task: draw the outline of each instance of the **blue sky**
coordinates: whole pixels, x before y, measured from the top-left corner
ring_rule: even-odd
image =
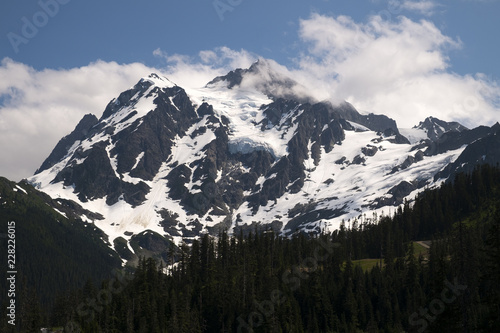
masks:
[[[500,44],[495,36],[500,27],[500,1],[448,0],[435,3],[431,14],[401,9],[404,1],[334,0],[291,1],[281,0],[203,0],[175,1],[149,0],[145,1],[119,0],[96,1],[60,0],[41,0],[56,13],[44,23],[43,16],[36,16],[41,26],[35,36],[28,39],[27,43],[12,43],[7,36],[10,31],[22,37],[23,17],[32,23],[36,14],[44,9],[38,1],[3,0],[0,5],[0,58],[8,57],[38,69],[79,67],[99,59],[121,63],[141,62],[151,66],[165,65],[152,52],[158,48],[172,54],[195,55],[201,50],[211,49],[218,46],[226,46],[232,49],[245,49],[264,57],[273,59],[284,65],[290,65],[302,46],[297,44],[298,20],[307,18],[314,12],[330,16],[347,15],[359,22],[365,21],[368,16],[378,14],[387,19],[395,20],[401,14],[416,20],[423,19],[433,21],[447,36],[460,38],[464,45],[460,52],[452,52],[452,70],[460,74],[483,72],[498,80],[500,76],[500,67],[496,64],[500,56]],[[53,9],[55,1],[59,8]]]
[[[260,57],[273,59],[278,67],[310,88],[320,99],[347,100],[361,111],[389,114],[403,127],[413,126],[430,114],[446,120],[458,120],[470,127],[500,121],[500,65],[499,21],[500,1],[494,0],[256,0],[123,0],[89,1],[73,0],[1,0],[0,5],[0,148],[3,153],[0,174],[18,180],[33,173],[61,137],[71,131],[82,116],[90,112],[100,116],[108,101],[152,71],[159,71],[181,85],[200,85],[236,67],[245,67]]]

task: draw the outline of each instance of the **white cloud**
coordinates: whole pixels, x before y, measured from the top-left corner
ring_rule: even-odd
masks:
[[[417,1],[407,0],[403,1],[395,0],[389,0],[390,6],[394,6],[395,8],[399,7],[401,10],[405,10],[419,13],[428,16],[433,15],[435,10],[438,6],[437,2],[427,0],[421,1]]]
[[[461,48],[461,42],[445,35],[431,22],[424,20],[416,22],[402,16],[396,21],[387,21],[378,16],[371,17],[367,23],[357,23],[347,16],[332,17],[314,14],[308,19],[302,20],[299,33],[301,38],[310,48],[297,59],[298,66],[302,71],[311,74],[320,82],[324,83],[323,95],[327,95],[336,100],[347,100],[360,110],[385,114],[394,118],[402,127],[410,127],[431,115],[447,120],[458,120],[469,126],[494,123],[500,117],[499,104],[500,90],[496,83],[488,81],[483,74],[461,76],[451,72],[447,50]]]

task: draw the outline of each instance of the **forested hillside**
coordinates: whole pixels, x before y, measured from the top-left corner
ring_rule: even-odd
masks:
[[[113,268],[120,267],[121,261],[100,239],[104,235],[92,225],[66,217],[65,213],[55,211],[48,203],[54,204],[52,199],[46,195],[35,190],[32,186],[22,183],[17,184],[0,177],[0,224],[1,228],[0,248],[4,249],[0,258],[0,265],[4,270],[0,284],[2,315],[5,319],[8,285],[5,277],[7,269],[7,224],[15,226],[15,239],[16,300],[16,326],[29,333],[45,321],[46,309],[52,307],[56,296],[82,287],[87,280],[101,281],[110,277]],[[7,320],[1,320],[0,332],[7,332]]]

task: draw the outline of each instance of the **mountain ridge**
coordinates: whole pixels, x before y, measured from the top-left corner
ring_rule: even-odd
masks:
[[[431,116],[410,131],[401,132],[394,120],[384,115],[362,114],[347,102],[338,105],[270,91],[268,78],[274,79],[276,74],[262,75],[264,82],[255,81],[254,74],[270,67],[262,62],[214,79],[201,89],[183,88],[154,73],[145,78],[110,102],[98,122],[90,116],[69,135],[63,139],[29,182],[49,195],[79,202],[85,209],[102,214],[103,220],[96,220],[82,213],[82,220],[95,223],[113,240],[122,238],[125,242],[148,229],[177,243],[195,238],[205,232],[216,234],[223,229],[234,232],[250,230],[256,226],[267,227],[285,235],[301,232],[317,233],[323,228],[334,231],[342,221],[367,212],[393,209],[425,187],[436,186],[446,178],[435,176],[461,156],[468,145],[492,132],[492,128],[482,127],[470,130],[457,123],[442,121]],[[286,82],[283,91],[291,91],[286,79],[281,78],[271,84]],[[250,74],[253,84],[241,86]],[[411,132],[415,136],[408,139],[404,134]],[[82,128],[86,128],[86,135],[80,135]],[[61,147],[68,148],[63,155]]]

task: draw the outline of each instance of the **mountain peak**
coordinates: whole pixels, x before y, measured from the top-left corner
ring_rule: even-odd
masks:
[[[231,89],[235,87],[239,87],[250,90],[257,90],[274,99],[279,98],[291,99],[303,94],[298,92],[308,91],[288,75],[286,68],[271,60],[261,58],[255,62],[247,69],[243,69],[239,68],[234,70],[223,76],[219,76],[207,83],[206,87],[211,87],[222,83],[226,88]],[[310,97],[306,98],[304,99],[310,99]]]
[[[278,66],[278,64],[273,62],[274,61],[270,60],[264,58],[260,58],[249,67],[248,71],[253,73],[264,72],[271,73],[275,71],[276,66]]]
[[[226,86],[229,90],[236,86],[240,86],[244,78],[252,75],[266,74],[271,77],[277,76],[273,72],[271,61],[262,58],[254,62],[250,67],[246,69],[238,68],[229,72],[225,75],[216,77],[206,85],[207,87],[212,86],[220,82],[226,82]]]
[[[430,116],[413,128],[424,130],[427,134],[428,138],[434,141],[438,140],[444,133],[452,131],[457,132],[461,132],[468,129],[466,127],[457,122],[447,122],[431,116]]]
[[[109,117],[125,107],[132,106],[136,104],[140,99],[144,97],[148,98],[162,90],[177,87],[177,85],[167,78],[156,73],[152,73],[146,77],[141,78],[133,87],[121,93],[118,97],[111,100],[104,111],[100,121]]]
[[[159,75],[156,73],[152,73],[148,76],[140,79],[139,83],[144,82],[148,82],[152,84],[161,88],[169,88],[173,87],[177,85],[166,77],[164,76]]]

